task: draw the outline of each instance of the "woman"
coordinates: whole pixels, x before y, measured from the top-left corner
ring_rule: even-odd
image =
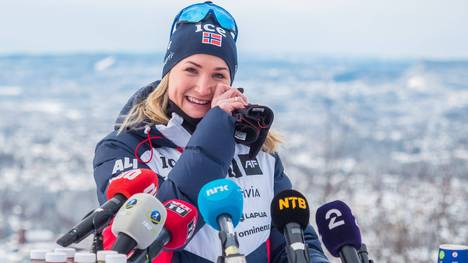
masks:
[[[235,142],[233,111],[244,108],[248,103],[247,97],[231,85],[237,69],[237,53],[235,43],[237,36],[237,27],[231,15],[219,6],[208,2],[189,6],[181,11],[174,22],[163,68],[162,80],[154,82],[136,92],[124,107],[117,121],[116,130],[99,142],[96,148],[94,163],[94,172],[100,204],[105,201],[105,192],[109,179],[124,171],[136,168],[150,168],[160,176],[160,185],[157,196],[159,200],[182,199],[196,205],[199,189],[212,180],[229,177],[243,189],[244,201],[244,214],[241,222],[236,228],[239,237],[240,249],[249,262],[286,262],[285,241],[282,234],[271,225],[270,204],[274,195],[292,187],[276,151],[279,139],[270,132],[253,162],[248,157],[249,147]],[[193,237],[183,250],[165,254],[165,258],[177,262],[215,262],[221,251],[218,234],[199,218]],[[312,262],[327,262],[314,231],[309,225],[305,234],[309,247]],[[249,161],[251,166],[244,165]]]

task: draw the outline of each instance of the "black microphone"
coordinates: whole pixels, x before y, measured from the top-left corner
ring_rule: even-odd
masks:
[[[127,198],[121,195],[118,195],[104,203],[101,207],[97,208],[84,218],[80,223],[73,227],[70,231],[63,235],[57,240],[57,244],[66,247],[73,243],[77,243],[81,241],[93,232],[93,230],[96,230],[106,225],[113,215],[116,213],[126,200]]]
[[[274,196],[271,205],[272,224],[284,234],[286,241],[286,250],[289,263],[305,263],[310,262],[308,247],[305,243],[304,238],[304,230],[307,226],[309,222],[310,213],[308,204],[306,199],[300,192],[293,190],[286,190]]]
[[[73,243],[77,243],[81,241],[94,231],[98,231],[102,228],[105,227],[110,220],[117,212],[129,197],[136,193],[146,192],[154,194],[156,192],[158,184],[158,177],[151,169],[135,169],[122,174],[110,180],[106,195],[108,199],[101,207],[96,209],[89,214],[79,223],[57,240],[57,244],[66,247]]]
[[[336,257],[340,257],[343,263],[361,263],[361,259],[358,255],[357,250],[361,249],[362,244],[360,231],[355,218],[352,213],[351,210],[344,202],[338,200],[326,204],[318,208],[316,215],[316,219],[318,230],[322,238],[322,241],[329,252]]]

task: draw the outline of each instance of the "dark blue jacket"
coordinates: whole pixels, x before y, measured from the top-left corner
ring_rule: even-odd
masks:
[[[253,162],[246,159],[249,147],[235,143],[233,136],[234,130],[234,118],[216,106],[208,112],[191,135],[181,125],[183,119],[174,112],[168,125],[151,125],[150,136],[162,136],[162,138],[152,140],[153,149],[149,148],[147,142],[137,151],[141,159],[148,160],[152,152],[152,161],[146,164],[137,161],[134,155],[136,145],[146,138],[143,122],[138,129],[118,134],[114,130],[97,144],[93,165],[99,203],[105,202],[105,193],[109,179],[125,171],[136,168],[150,168],[159,175],[158,199],[163,202],[172,199],[181,199],[197,205],[198,192],[203,185],[215,179],[228,178],[236,182],[243,189],[244,199],[244,209],[243,220],[236,228],[239,238],[241,252],[245,254],[248,262],[267,262],[269,256],[272,262],[287,262],[284,237],[276,228],[271,226],[270,204],[274,195],[292,186],[286,174],[278,154],[271,154],[261,151]],[[215,261],[217,255],[221,253],[219,240],[216,232],[204,223],[203,219],[199,217],[195,233],[187,246],[173,254],[173,262],[206,262]],[[322,251],[320,243],[313,228],[309,225],[305,232],[305,237],[313,263],[328,262]],[[157,81],[138,91],[129,101],[120,114],[126,114],[132,106],[144,99],[158,85]]]

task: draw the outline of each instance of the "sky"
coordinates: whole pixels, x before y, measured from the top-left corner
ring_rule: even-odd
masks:
[[[233,14],[240,29],[238,43],[239,52],[270,54],[296,54],[393,58],[417,58],[468,59],[468,0],[270,0],[231,0],[214,2],[224,7]],[[177,0],[0,0],[0,54],[23,53],[112,52],[127,52],[142,53],[163,51],[167,45],[172,20],[179,10],[196,1]]]

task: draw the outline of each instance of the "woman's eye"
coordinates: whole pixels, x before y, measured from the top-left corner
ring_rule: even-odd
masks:
[[[214,77],[219,79],[223,79],[226,77],[222,74],[220,73],[216,73],[215,72]]]
[[[191,68],[187,68],[184,70],[190,73],[195,73],[198,71],[194,68],[193,68],[189,67]]]

